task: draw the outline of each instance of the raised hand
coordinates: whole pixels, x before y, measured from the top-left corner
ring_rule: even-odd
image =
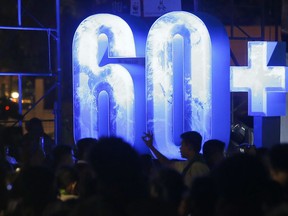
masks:
[[[148,133],[144,133],[144,136],[143,134],[142,139],[147,146],[149,148],[153,147],[153,135],[151,131],[146,132]]]

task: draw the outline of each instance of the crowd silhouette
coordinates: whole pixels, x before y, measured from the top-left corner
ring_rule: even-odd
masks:
[[[143,135],[143,141],[153,154],[140,155],[129,143],[118,137],[85,138],[72,145],[54,145],[53,141],[44,132],[40,120],[35,119],[30,122],[30,128],[13,154],[6,150],[9,146],[1,143],[0,160],[0,215],[7,216],[140,216],[258,216],[277,216],[288,215],[288,144],[275,144],[271,149],[259,148],[248,144],[244,144],[250,151],[240,151],[240,144],[238,153],[225,152],[226,144],[219,140],[208,140],[202,144],[202,136],[197,131],[189,131],[180,135],[182,141],[179,150],[184,160],[169,160],[155,147],[152,133],[148,132]],[[39,125],[34,130],[33,124]]]

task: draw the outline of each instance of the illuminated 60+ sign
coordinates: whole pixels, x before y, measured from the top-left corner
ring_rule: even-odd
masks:
[[[136,57],[136,46],[132,31],[127,23],[118,16],[107,14],[99,14],[88,17],[81,23],[76,31],[73,42],[74,134],[76,141],[85,137],[92,137],[99,138],[102,125],[107,126],[110,135],[116,135],[122,137],[134,145],[136,139],[141,136],[142,128],[153,131],[157,148],[169,158],[180,158],[178,147],[175,144],[175,132],[181,132],[191,130],[199,131],[205,139],[219,139],[227,143],[229,139],[230,129],[230,91],[247,91],[249,95],[249,113],[253,115],[268,116],[283,115],[285,108],[285,93],[287,89],[287,68],[283,66],[272,67],[270,60],[281,51],[281,46],[275,42],[250,42],[248,46],[249,67],[231,67],[231,76],[230,71],[229,40],[223,25],[214,18],[208,15],[197,16],[186,12],[171,12],[160,17],[152,26],[147,36],[145,58],[145,76],[142,81],[145,85],[136,85],[132,75],[137,69],[125,67],[122,63],[99,66],[106,49],[110,58]],[[107,100],[107,117],[103,118],[100,107],[103,100]],[[145,97],[135,97],[138,91],[145,91]],[[143,111],[135,110],[135,104],[146,107]],[[136,120],[144,116],[145,123]],[[103,97],[103,91],[107,96]]]

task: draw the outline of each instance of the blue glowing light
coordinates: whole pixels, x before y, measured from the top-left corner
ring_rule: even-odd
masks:
[[[159,151],[169,158],[180,158],[179,147],[175,145],[173,134],[176,127],[181,127],[182,132],[193,130],[200,132],[205,140],[213,138],[222,140],[227,143],[229,138],[230,117],[229,74],[229,42],[224,27],[218,22],[210,16],[203,15],[203,21],[198,17],[192,14],[185,12],[172,12],[162,16],[154,23],[149,32],[146,45],[146,68],[148,129],[153,132],[156,146]],[[174,102],[175,94],[175,88],[179,88],[183,89],[181,98],[182,108],[176,113],[175,110],[178,105]],[[183,76],[181,86],[177,86],[173,85],[174,76]],[[181,57],[177,55],[175,57],[172,49],[178,49],[177,46],[181,46],[184,53]],[[179,36],[183,38],[183,43],[173,43],[175,36]],[[183,120],[179,125],[175,125],[176,119],[181,117],[184,116]],[[177,57],[181,58],[182,64],[174,65]]]
[[[285,56],[285,49],[280,49],[285,45],[274,42],[248,42],[248,67],[231,67],[231,77],[230,83],[232,92],[248,92],[248,111],[250,116],[278,116],[285,115],[286,105],[285,93],[287,92],[287,67],[283,66],[273,66],[284,64],[281,62],[281,57]],[[275,55],[280,57],[274,57]],[[272,63],[271,60],[275,60]]]
[[[135,47],[133,35],[131,30],[127,23],[118,16],[107,14],[97,14],[87,18],[80,24],[75,33],[73,41],[73,90],[74,112],[74,137],[76,141],[82,138],[89,137],[99,138],[100,127],[107,123],[98,121],[108,121],[108,134],[106,135],[116,135],[123,138],[130,143],[134,144],[135,133],[134,130],[134,88],[132,79],[128,71],[121,64],[110,64],[100,67],[99,64],[108,46],[109,57],[135,57]],[[108,101],[107,108],[109,110],[107,119],[99,117],[101,100],[101,94],[104,90],[108,95]]]

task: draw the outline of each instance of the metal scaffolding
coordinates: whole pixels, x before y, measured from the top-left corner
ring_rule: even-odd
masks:
[[[55,18],[56,28],[51,28],[43,26],[40,22],[37,22],[39,26],[23,26],[22,18],[23,10],[23,4],[22,0],[17,0],[17,15],[18,21],[16,26],[0,26],[0,30],[15,31],[34,31],[46,32],[48,36],[48,64],[49,68],[47,71],[39,72],[30,72],[32,71],[25,72],[21,72],[10,71],[0,72],[0,76],[18,76],[18,85],[19,97],[18,101],[19,105],[19,114],[23,115],[22,114],[23,110],[22,101],[22,97],[23,91],[22,86],[23,80],[22,78],[27,76],[34,77],[55,77],[55,84],[37,101],[24,114],[24,116],[34,109],[38,103],[48,95],[52,90],[57,89],[57,95],[54,108],[54,128],[55,140],[56,144],[60,143],[61,139],[61,102],[62,93],[61,92],[62,75],[61,68],[61,54],[60,27],[60,0],[55,0],[55,10],[56,14]],[[50,42],[51,37],[56,41],[56,51],[52,50]],[[52,56],[55,57],[56,63],[56,68],[53,72],[52,63]],[[23,122],[17,121],[14,125],[19,124],[20,127]]]
[[[217,17],[225,25],[230,42],[230,51],[231,65],[239,66],[245,63],[244,54],[248,46],[244,46],[243,42],[254,41],[261,40],[259,41],[270,40],[280,41],[280,11],[277,7],[276,2],[272,0],[254,0],[249,1],[225,0],[194,0],[194,12],[200,11],[207,12]],[[246,109],[248,101],[248,96],[244,93],[231,93],[231,115],[232,133],[234,128],[241,127],[245,133],[245,141],[251,143],[253,139],[252,131],[254,122],[253,117],[245,116]],[[267,37],[267,32],[269,33],[269,37]],[[245,17],[245,14],[250,16]],[[238,52],[240,48],[242,51]]]
[[[269,11],[267,15],[267,3],[270,1],[262,1],[261,0],[260,5],[256,3],[244,4],[237,4],[235,0],[230,0],[230,27],[229,38],[231,42],[231,40],[240,41],[242,40],[247,41],[255,41],[259,40],[262,41],[266,39],[265,36],[265,28],[269,26],[269,27],[273,26],[274,32],[274,38],[277,42],[279,39],[279,27],[280,23],[278,23],[277,18],[273,17],[273,23],[268,23],[267,20],[268,16],[273,12],[270,10],[276,10],[273,8],[269,8]],[[241,9],[246,9],[244,8],[250,9],[254,9],[254,11],[258,11],[261,13],[257,14],[252,14],[256,17],[253,18],[258,18],[258,23],[253,25],[258,28],[260,34],[256,35],[252,35],[248,32],[242,26],[235,22],[235,11],[239,11]],[[231,50],[231,58],[235,65],[239,67],[239,63],[237,59],[234,54],[233,50]],[[243,36],[236,36],[235,34],[235,30],[241,32]]]
[[[279,28],[280,24],[279,20],[275,17],[276,11],[275,13],[276,3],[272,0],[251,1],[221,0],[194,0],[194,12],[201,11],[206,12],[215,16],[222,21],[221,22],[226,26],[230,41],[248,41],[265,40],[265,28],[270,27],[274,32],[272,33],[275,40],[279,40],[280,36]],[[243,26],[253,26],[257,29],[258,35],[252,34]],[[235,65],[239,65],[238,59],[231,48],[231,60]],[[254,23],[247,18],[242,11],[248,11],[251,13],[246,13],[252,18],[258,22]]]

